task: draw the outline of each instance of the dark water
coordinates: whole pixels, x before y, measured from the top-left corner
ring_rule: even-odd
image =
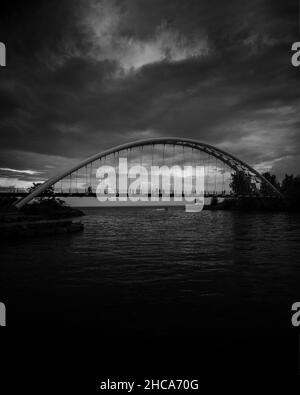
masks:
[[[286,213],[244,213],[217,211],[205,211],[199,214],[185,213],[182,209],[172,208],[167,211],[159,211],[152,208],[108,208],[104,209],[85,209],[87,216],[82,219],[85,225],[85,232],[71,235],[63,235],[24,241],[15,241],[1,246],[1,299],[7,303],[8,321],[11,327],[23,325],[26,329],[23,334],[30,341],[44,340],[50,341],[105,342],[131,336],[143,346],[159,339],[177,338],[178,344],[184,344],[189,339],[198,339],[200,343],[210,335],[216,347],[227,345],[249,343],[250,349],[258,338],[265,344],[271,336],[284,339],[277,342],[276,349],[287,347],[287,334],[292,338],[294,333],[290,323],[292,303],[300,300],[300,216]]]

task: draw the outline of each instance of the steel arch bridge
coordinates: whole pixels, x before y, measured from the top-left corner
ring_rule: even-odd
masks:
[[[172,137],[160,138],[143,139],[113,147],[96,154],[82,161],[76,165],[49,179],[15,203],[16,208],[20,208],[45,192],[50,187],[54,185],[59,192],[59,182],[61,196],[72,195],[81,188],[84,193],[91,192],[92,186],[91,176],[95,174],[95,164],[102,164],[115,163],[116,156],[125,155],[135,162],[138,157],[142,157],[143,163],[149,161],[153,164],[156,155],[156,162],[160,164],[170,163],[170,157],[173,161],[172,164],[179,161],[187,163],[201,163],[208,168],[208,172],[204,174],[208,177],[209,169],[213,167],[215,170],[215,188],[217,175],[223,175],[223,180],[222,188],[225,184],[224,175],[226,172],[232,176],[232,169],[236,174],[241,174],[251,180],[251,184],[257,195],[262,195],[262,186],[267,187],[270,195],[282,198],[281,193],[269,181],[253,168],[241,160],[231,154],[211,145],[193,139]],[[179,159],[178,149],[182,150],[181,154],[182,158]],[[167,151],[166,147],[171,147],[171,153]],[[195,158],[195,152],[201,155]],[[67,193],[64,184],[68,184]],[[217,194],[216,191],[209,193],[212,195]],[[223,188],[222,195],[227,194]],[[185,156],[188,149],[188,157]],[[133,154],[136,149],[137,153]],[[148,156],[146,153],[148,148]],[[259,183],[260,187],[256,187]]]

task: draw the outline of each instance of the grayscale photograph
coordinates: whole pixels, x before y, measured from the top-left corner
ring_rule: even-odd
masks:
[[[169,391],[200,393],[202,379],[224,375],[233,379],[245,373],[255,379],[269,372],[274,376],[300,377],[300,3],[296,0],[52,0],[7,1],[3,0],[0,11],[0,353],[4,365],[3,377],[10,387],[27,392],[51,387],[54,393],[71,393],[82,386],[82,393]]]

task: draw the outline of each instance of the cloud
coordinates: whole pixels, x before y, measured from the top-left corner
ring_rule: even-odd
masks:
[[[295,173],[300,172],[297,156],[299,151],[300,99],[299,71],[290,65],[290,49],[298,23],[297,11],[289,0],[283,6],[280,2],[256,1],[245,4],[239,1],[147,0],[72,1],[64,0],[60,2],[41,1],[24,5],[20,2],[1,14],[0,33],[8,48],[7,68],[0,70],[0,167],[8,169],[29,169],[42,174],[46,178],[88,156],[106,148],[143,137],[173,136],[194,138],[223,148],[258,168],[270,167],[279,174],[281,166]],[[23,177],[36,177],[37,174],[23,174]]]
[[[130,10],[123,8],[120,2],[110,1],[97,1],[89,3],[91,4],[83,18],[82,24],[90,36],[93,44],[91,51],[89,55],[101,61],[106,59],[115,60],[127,71],[133,69],[135,70],[145,65],[166,60],[171,61],[178,61],[192,57],[198,57],[207,55],[209,51],[207,37],[203,37],[196,35],[191,39],[170,26],[164,21],[159,25],[155,26],[151,36],[142,38],[128,34],[122,34],[122,23],[124,26],[124,19],[130,19]]]
[[[3,171],[17,173],[33,175],[40,174],[43,173],[39,171],[27,170],[21,170],[6,168],[0,168],[0,171]]]
[[[0,177],[0,189],[2,188],[3,190],[19,188],[20,189],[26,189],[26,190],[31,187],[33,183],[32,181],[23,180],[15,177],[11,177],[7,178],[3,177]],[[43,180],[39,180],[37,178],[34,182],[43,182]]]

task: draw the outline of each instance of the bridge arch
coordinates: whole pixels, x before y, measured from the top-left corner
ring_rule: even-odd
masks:
[[[113,147],[91,156],[72,167],[47,180],[33,191],[15,203],[16,208],[20,208],[38,196],[48,188],[78,170],[99,159],[104,158],[112,154],[118,153],[123,150],[152,145],[165,145],[167,144],[187,147],[201,151],[216,158],[237,172],[243,172],[244,174],[256,177],[263,183],[267,185],[274,193],[277,197],[282,197],[281,193],[269,181],[253,168],[233,155],[216,147],[197,140],[187,138],[167,137],[162,137],[158,138],[154,138],[138,140]]]

